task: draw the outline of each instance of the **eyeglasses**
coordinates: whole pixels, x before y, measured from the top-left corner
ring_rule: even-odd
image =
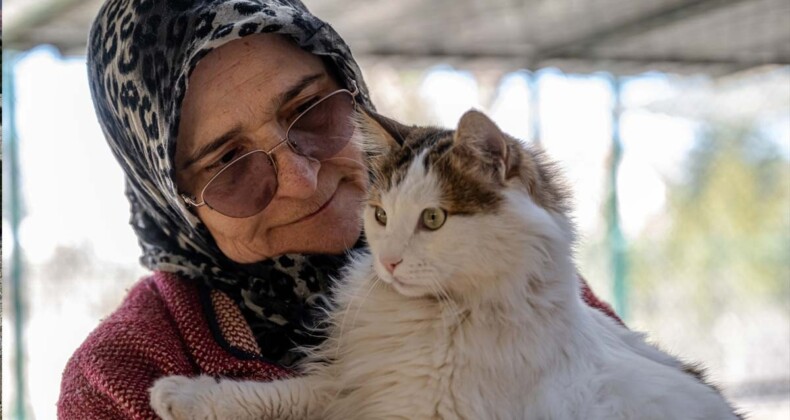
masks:
[[[355,108],[355,100],[358,90],[354,83],[352,91],[341,89],[333,92],[320,99],[296,117],[287,129],[285,137],[268,151],[261,149],[250,151],[233,160],[225,166],[209,180],[200,193],[200,202],[185,194],[180,195],[188,206],[199,207],[205,205],[229,217],[242,218],[253,216],[267,207],[276,193],[278,186],[276,163],[271,154],[285,143],[297,154],[319,161],[325,160],[335,155],[347,145],[353,133],[354,127],[350,117]]]

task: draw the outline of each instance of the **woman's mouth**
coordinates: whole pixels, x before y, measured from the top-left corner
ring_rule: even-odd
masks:
[[[307,221],[320,214],[332,203],[337,193],[337,190],[335,190],[331,197],[315,211],[299,219],[292,223],[297,223]]]

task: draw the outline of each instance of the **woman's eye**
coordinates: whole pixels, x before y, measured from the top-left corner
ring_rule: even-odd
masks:
[[[436,230],[440,228],[445,223],[447,216],[446,210],[439,208],[426,208],[422,213],[422,225],[426,228],[430,230]]]
[[[309,110],[320,98],[317,96],[307,100],[303,102],[297,107],[293,111],[289,117],[287,122],[292,123],[298,119],[303,118],[303,114]]]
[[[300,115],[309,109],[312,105],[316,103],[319,98],[318,97],[314,97],[304,102],[295,109],[295,113],[294,118],[298,117]]]
[[[206,167],[207,170],[212,170],[219,169],[230,163],[239,156],[240,149],[236,148],[233,148],[222,155],[215,161]]]

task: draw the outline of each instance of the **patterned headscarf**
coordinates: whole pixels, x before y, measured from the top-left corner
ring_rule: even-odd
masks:
[[[221,252],[206,228],[179,198],[175,181],[174,158],[181,106],[188,86],[188,78],[201,58],[214,49],[232,40],[255,33],[277,33],[289,38],[303,49],[322,58],[347,89],[353,80],[361,91],[358,100],[364,106],[372,108],[362,75],[346,44],[329,25],[313,16],[299,0],[108,0],[100,10],[89,35],[88,68],[91,91],[97,115],[110,147],[126,174],[126,193],[131,205],[131,222],[142,249],[141,263],[149,269],[175,273],[204,282],[206,286],[226,291],[239,302],[267,358],[289,365],[300,356],[293,351],[294,345],[311,344],[316,340],[303,327],[310,323],[314,308],[328,287],[329,278],[344,261],[344,257],[290,254],[253,264],[236,264]]]

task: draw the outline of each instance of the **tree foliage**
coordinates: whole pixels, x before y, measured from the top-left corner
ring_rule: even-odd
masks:
[[[663,217],[666,228],[654,231],[632,244],[631,251],[632,270],[630,274],[634,287],[634,299],[650,303],[652,296],[665,295],[667,287],[681,292],[676,297],[694,306],[702,321],[710,321],[727,306],[734,309],[742,305],[766,303],[788,305],[790,292],[790,165],[779,144],[768,137],[772,134],[758,130],[757,124],[743,124],[712,122],[699,134],[696,144],[685,163],[685,177],[669,182],[666,213]]]

